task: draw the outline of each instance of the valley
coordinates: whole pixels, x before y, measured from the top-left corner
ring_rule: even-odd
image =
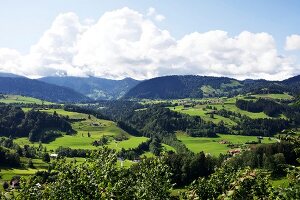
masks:
[[[4,156],[0,157],[4,161],[0,165],[0,185],[16,180],[22,185],[27,180],[32,180],[57,173],[51,167],[56,166],[68,166],[77,170],[86,165],[91,166],[96,163],[94,155],[102,151],[101,155],[114,156],[115,161],[104,161],[119,173],[128,170],[132,173],[134,169],[159,158],[172,171],[173,176],[168,177],[174,185],[171,194],[176,198],[190,192],[191,183],[199,178],[213,176],[220,172],[216,168],[224,169],[226,162],[236,170],[245,169],[250,166],[254,169],[270,173],[270,183],[274,189],[288,186],[291,180],[287,178],[284,169],[288,166],[299,166],[296,161],[299,155],[294,153],[294,149],[298,147],[298,142],[292,142],[287,138],[299,139],[299,115],[298,96],[290,92],[285,91],[281,93],[262,93],[257,92],[243,93],[242,84],[235,82],[230,82],[226,85],[219,83],[222,90],[209,87],[201,87],[204,96],[179,98],[130,98],[126,95],[118,100],[99,100],[71,102],[53,102],[32,97],[13,94],[1,94],[0,99],[1,108],[0,123],[0,150]],[[9,185],[10,189],[0,190],[10,196],[18,190]],[[146,164],[142,170],[146,170],[151,164]],[[226,91],[227,86],[235,89]],[[251,158],[257,156],[257,160]]]

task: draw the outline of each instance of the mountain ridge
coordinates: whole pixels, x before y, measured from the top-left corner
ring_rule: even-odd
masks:
[[[252,79],[238,80],[233,78],[225,77],[202,76],[196,75],[173,75],[171,76],[166,76],[153,78],[142,82],[127,92],[124,96],[125,99],[165,99],[190,98],[217,97],[233,96],[242,93],[282,93],[286,92],[296,95],[300,94],[300,76],[291,77],[282,81],[272,81],[261,79]]]
[[[0,77],[0,93],[5,94],[10,94],[28,96],[45,100],[53,102],[76,102],[89,101],[89,98],[71,89],[55,85],[42,82],[38,80],[25,78],[26,77]]]
[[[94,77],[77,77],[71,76],[59,77],[55,77],[44,77],[37,80],[39,80],[48,83],[66,87],[71,88],[80,93],[85,95],[92,99],[97,100],[106,100],[119,99],[125,94],[133,87],[137,85],[140,81],[130,78],[125,78],[121,80],[117,80],[109,79]]]

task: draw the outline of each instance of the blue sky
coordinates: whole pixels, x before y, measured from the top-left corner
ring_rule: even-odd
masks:
[[[241,79],[248,78],[282,79],[299,73],[300,43],[300,28],[299,24],[300,16],[300,1],[294,0],[193,0],[186,1],[180,0],[113,0],[109,1],[93,0],[12,0],[8,1],[0,0],[0,71],[7,71],[30,77],[35,77],[51,75],[69,75],[82,76],[91,75],[114,78],[123,78],[129,76],[140,79],[172,74],[196,74],[205,75],[228,76]],[[121,23],[123,17],[127,24],[120,27],[114,27]],[[153,14],[149,14],[149,8],[154,8]],[[103,17],[106,12],[110,13],[107,17]],[[148,40],[140,39],[146,35]],[[147,40],[155,41],[149,45]],[[128,6],[129,10],[121,9]],[[157,21],[158,16],[164,17]],[[131,52],[125,55],[124,51]],[[115,38],[110,38],[110,33]]]
[[[173,0],[141,0],[121,1],[114,0],[110,1],[92,0],[45,0],[41,1],[37,0],[12,0],[6,1],[2,0],[0,8],[0,47],[16,48],[21,51],[26,52],[32,44],[36,43],[44,31],[48,29],[55,17],[60,13],[72,11],[76,13],[82,18],[89,18],[98,19],[104,12],[124,7],[125,6],[141,12],[147,12],[148,7],[154,7],[156,10],[164,15],[166,19],[160,26],[167,29],[176,37],[181,37],[187,33],[196,31],[203,32],[219,29],[227,31],[229,34],[234,35],[244,30],[252,32],[267,32],[271,34],[275,37],[279,47],[283,46],[286,36],[291,34],[300,33],[300,28],[299,24],[300,16],[300,1],[296,0],[204,0],[175,1]]]

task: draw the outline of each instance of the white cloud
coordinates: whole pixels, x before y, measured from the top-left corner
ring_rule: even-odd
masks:
[[[160,14],[159,14],[155,16],[155,20],[159,22],[163,21],[164,19],[165,21],[165,16]]]
[[[148,16],[152,16],[156,13],[156,9],[152,7],[151,6],[148,10],[147,14]]]
[[[151,7],[150,7],[147,12],[147,16],[149,17],[153,17],[154,19],[155,20],[159,22],[163,21],[164,19],[165,21],[165,16],[161,14],[158,14],[155,8]]]
[[[91,75],[109,78],[118,78],[131,77],[141,79],[173,74],[195,74],[204,75],[227,76],[238,78],[254,78],[283,79],[299,72],[299,67],[292,58],[278,54],[273,36],[267,33],[253,33],[245,31],[233,37],[224,31],[218,30],[202,33],[196,32],[188,34],[177,40],[166,30],[160,29],[155,23],[157,14],[154,8],[150,8],[146,15],[126,7],[103,14],[97,22],[89,19],[81,23],[77,15],[73,13],[60,14],[54,21],[51,27],[44,33],[39,42],[31,47],[29,54],[23,55],[12,49],[0,49],[0,70],[32,77],[54,75],[63,75],[84,76]]]
[[[0,48],[0,72],[5,72],[14,73],[21,74],[19,73],[24,73],[23,69],[20,67],[22,58],[21,54],[17,51],[13,49],[4,48]]]
[[[285,49],[288,50],[300,50],[300,35],[298,35],[294,34],[294,35],[289,36],[286,38],[286,42]]]

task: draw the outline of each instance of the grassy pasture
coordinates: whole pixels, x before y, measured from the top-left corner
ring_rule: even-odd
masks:
[[[15,168],[1,167],[0,170],[0,193],[3,189],[2,184],[6,181],[8,182],[15,176],[27,177],[34,174],[38,171],[45,170],[47,170],[48,166],[48,164],[44,162],[40,159],[32,159],[33,164],[34,168],[24,168],[26,167]],[[26,165],[28,162],[28,158],[21,157],[20,160],[21,160],[21,164]]]
[[[187,146],[187,148],[196,153],[203,151],[206,153],[209,153],[215,156],[217,156],[221,153],[225,153],[230,149],[226,144],[222,144],[218,143],[222,140],[225,140],[234,144],[245,144],[246,142],[257,141],[257,137],[255,136],[250,136],[232,135],[218,134],[219,137],[215,138],[201,137],[192,137],[182,132],[178,132],[176,135],[179,140]],[[261,143],[272,143],[277,141],[272,138],[270,141],[268,138],[264,138]]]
[[[245,115],[253,119],[262,118],[270,118],[270,117],[266,115],[266,114],[262,112],[256,113],[250,112],[243,110],[242,110],[237,107],[236,107],[235,103],[231,103],[225,102],[224,105],[216,104],[212,104],[212,106],[215,106],[218,110],[223,108],[223,109],[238,113],[242,114],[240,115]]]
[[[0,98],[0,102],[3,103],[8,103],[6,104],[15,103],[34,104],[43,104],[47,105],[54,104],[52,103],[47,101],[43,101],[39,99],[30,97],[23,96],[17,95],[4,95],[4,98]]]
[[[211,121],[217,124],[218,123],[222,121],[226,124],[229,125],[235,125],[236,123],[228,118],[227,118],[214,114],[214,118],[211,118],[209,114],[205,114],[210,111],[209,109],[205,110],[202,109],[206,107],[206,105],[199,105],[193,108],[184,108],[183,106],[169,107],[173,112],[174,111],[186,114],[193,116],[199,116],[206,121]]]
[[[117,143],[113,141],[107,145],[111,148],[113,148],[118,150],[122,148],[128,149],[137,147],[140,143],[145,141],[148,139],[145,137],[135,137],[130,135],[118,127],[115,122],[110,121],[106,120],[98,119],[93,116],[88,117],[88,115],[80,113],[66,111],[61,109],[50,109],[46,110],[39,110],[46,113],[52,114],[55,110],[58,115],[68,116],[72,119],[82,119],[79,121],[71,123],[73,128],[78,133],[74,135],[65,135],[47,144],[42,144],[49,150],[54,150],[61,146],[66,147],[77,149],[97,149],[97,147],[92,146],[92,142],[99,139],[105,135],[108,136],[115,136],[119,134],[125,134],[129,139]],[[38,146],[38,143],[30,143],[27,138],[19,138],[14,141],[20,145],[28,144]],[[91,137],[88,137],[88,133],[90,133]]]
[[[293,96],[290,95],[286,93],[282,93],[284,94],[262,94],[250,95],[255,97],[258,98],[263,98],[278,99],[276,100],[280,99],[289,100],[293,99]]]
[[[230,125],[234,125],[237,123],[231,120],[231,119],[220,116],[216,114],[215,113],[214,118],[210,118],[210,117],[207,113],[211,109],[203,110],[206,106],[210,106],[215,107],[219,110],[223,109],[237,113],[240,113],[241,115],[245,115],[253,119],[262,118],[272,118],[268,116],[263,112],[255,113],[242,110],[237,107],[236,108],[235,102],[237,98],[242,99],[246,97],[244,96],[237,96],[239,97],[229,98],[207,98],[194,102],[205,102],[203,105],[199,104],[193,107],[185,108],[184,109],[183,105],[179,105],[174,107],[169,107],[171,110],[187,114],[194,116],[199,116],[203,118],[203,119],[207,121],[211,121],[215,123],[219,123],[220,121],[224,121],[225,124]],[[264,96],[270,98],[286,98],[284,99],[292,98],[290,95],[286,94],[271,94],[267,95],[252,95],[257,98],[261,97],[262,98]],[[285,118],[285,116],[281,115],[280,118]],[[183,102],[186,101],[188,102],[190,100],[182,100]],[[177,99],[176,103],[179,101]]]

